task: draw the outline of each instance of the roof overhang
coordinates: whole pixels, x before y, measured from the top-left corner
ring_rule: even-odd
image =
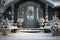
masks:
[[[58,0],[39,0],[42,2],[46,4],[47,4],[53,8],[58,7],[60,7],[60,1]],[[5,5],[6,9],[9,5],[10,7],[12,3],[13,4],[19,1],[22,1],[20,0],[15,0],[11,2],[9,4]]]
[[[22,1],[20,0],[14,0],[12,1],[6,5],[4,5],[5,9],[13,4],[14,4],[19,1]]]
[[[53,8],[58,7],[60,7],[60,0],[41,0],[42,2],[47,4]]]

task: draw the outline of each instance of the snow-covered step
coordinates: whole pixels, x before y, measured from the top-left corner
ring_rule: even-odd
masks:
[[[44,32],[44,29],[36,28],[21,28],[21,29],[17,31],[21,32],[25,32],[34,33],[40,32]]]

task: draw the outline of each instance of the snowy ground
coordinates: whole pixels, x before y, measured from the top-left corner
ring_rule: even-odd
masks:
[[[60,40],[60,36],[55,36],[53,37],[51,33],[26,33],[23,32],[19,33],[14,33],[10,35],[12,36],[0,36],[0,40]]]

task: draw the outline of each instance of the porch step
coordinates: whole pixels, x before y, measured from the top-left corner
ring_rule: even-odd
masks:
[[[43,30],[45,28],[22,28],[19,30]]]
[[[17,31],[24,32],[35,33],[40,32],[44,32],[44,29],[36,28],[22,28],[19,30]]]

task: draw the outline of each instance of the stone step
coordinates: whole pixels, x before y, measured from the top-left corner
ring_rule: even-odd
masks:
[[[44,30],[44,28],[20,28],[20,30]]]
[[[40,32],[44,32],[44,30],[39,28],[22,28],[19,30],[17,31],[24,32],[35,33]]]

